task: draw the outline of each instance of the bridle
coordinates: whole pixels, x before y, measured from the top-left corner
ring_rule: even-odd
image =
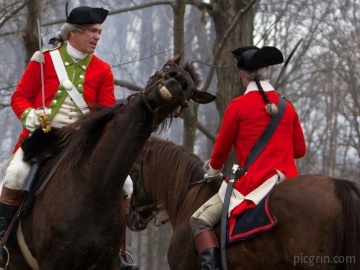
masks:
[[[165,224],[169,221],[169,219],[163,220],[165,221],[156,222],[156,216],[160,213],[161,205],[159,205],[151,199],[151,197],[147,191],[144,185],[143,177],[142,164],[138,162],[134,164],[133,168],[138,176],[138,177],[137,181],[141,181],[142,185],[141,186],[141,192],[145,194],[147,198],[151,201],[149,204],[143,206],[137,207],[134,203],[134,199],[133,201],[134,196],[132,196],[130,203],[130,206],[132,210],[136,220],[139,225],[140,226],[146,228],[146,227],[151,220],[154,219],[154,223],[156,227],[158,227]],[[151,214],[148,218],[144,218],[141,213],[145,211],[155,208]],[[136,191],[134,190],[133,195]],[[134,188],[135,189],[135,185]]]
[[[138,93],[132,94],[127,99],[128,103],[132,97],[137,96],[141,96],[144,103],[148,109],[153,115],[153,122],[152,126],[154,131],[158,126],[158,121],[159,117],[164,118],[178,118],[181,114],[184,108],[188,108],[188,100],[184,94],[183,96],[180,105],[179,104],[180,110],[174,114],[168,115],[160,115],[159,111],[169,103],[174,103],[174,98],[169,90],[162,81],[166,74],[163,70],[166,66],[166,64],[162,70],[157,70],[149,79],[147,85],[154,79],[158,79],[158,81],[148,88],[143,90]],[[162,104],[153,106],[146,97],[145,93],[155,87],[158,89],[159,94],[163,100]],[[175,79],[178,76],[172,77],[175,81]]]
[[[147,191],[144,184],[142,165],[142,162],[136,162],[133,167],[133,172],[135,172],[138,177],[136,181],[140,181],[141,185],[141,192],[146,195],[147,198],[150,203],[146,205],[138,207],[134,204],[133,195],[130,202],[130,206],[132,210],[136,220],[139,226],[146,228],[147,224],[154,218],[154,223],[156,227],[166,224],[170,220],[168,219],[158,222],[156,222],[156,217],[160,212],[161,206],[152,200],[150,195]],[[218,177],[214,177],[209,179],[201,179],[197,181],[190,183],[190,188],[196,185],[201,184],[207,184],[211,182],[218,181],[222,181],[224,176],[219,175]],[[149,217],[145,219],[142,215],[142,212],[146,211],[155,207],[155,209]],[[135,194],[135,185],[134,190],[133,194]]]

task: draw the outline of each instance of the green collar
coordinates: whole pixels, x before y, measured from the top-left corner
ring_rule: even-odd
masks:
[[[65,44],[60,47],[60,53],[64,63],[68,62],[68,65],[65,66],[70,66],[76,64],[81,68],[84,70],[87,68],[92,58],[92,54],[88,54],[84,59],[76,63],[74,61],[69,55],[67,52],[66,44]]]

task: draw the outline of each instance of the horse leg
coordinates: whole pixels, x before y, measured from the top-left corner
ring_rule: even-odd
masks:
[[[67,257],[63,260],[59,260],[60,257],[53,254],[57,254],[62,253],[57,249],[52,250],[41,262],[39,266],[39,270],[78,270],[82,269],[91,270],[121,270],[119,260],[119,258],[117,254],[111,258],[98,257],[97,260],[92,262],[92,264],[88,261],[81,260],[77,261],[73,255],[71,258]],[[88,259],[93,261],[95,256],[89,253]],[[62,252],[67,252],[64,250]]]

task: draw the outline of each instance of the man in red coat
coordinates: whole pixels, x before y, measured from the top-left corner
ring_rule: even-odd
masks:
[[[207,163],[208,170],[204,177],[209,178],[219,175],[232,147],[234,147],[239,165],[243,167],[250,151],[264,130],[271,118],[277,111],[276,105],[280,97],[268,80],[269,76],[269,66],[283,62],[283,56],[277,48],[268,46],[260,49],[254,46],[247,46],[236,49],[232,52],[237,61],[237,67],[240,71],[240,75],[246,90],[244,94],[232,100],[225,111],[223,120],[216,139],[210,159]],[[237,195],[231,198],[229,210],[230,218],[229,227],[234,226],[235,217],[247,209],[255,206],[276,184],[285,179],[297,176],[298,172],[294,160],[303,157],[306,151],[306,146],[303,131],[297,114],[291,103],[287,101],[284,113],[274,133],[262,152],[235,184],[233,192]],[[224,197],[227,183],[224,181],[219,191],[194,213],[190,221],[196,245],[201,258],[202,269],[222,269],[217,240],[212,228],[216,224],[221,220]]]
[[[14,148],[14,154],[9,161],[3,180],[3,185],[0,200],[0,239],[4,236],[5,232],[24,197],[22,190],[25,179],[29,171],[30,165],[22,161],[23,153],[19,146],[21,141],[39,126],[62,127],[74,122],[83,114],[88,112],[94,105],[106,107],[115,105],[114,84],[113,74],[110,65],[93,54],[99,41],[102,30],[102,25],[108,14],[108,10],[101,8],[94,8],[86,6],[82,6],[73,9],[69,15],[66,10],[67,21],[53,39],[50,40],[53,47],[35,53],[28,64],[11,98],[11,104],[12,108],[24,127]],[[4,249],[0,249],[0,267],[6,264],[7,255]],[[140,269],[128,264],[120,257],[121,269]]]

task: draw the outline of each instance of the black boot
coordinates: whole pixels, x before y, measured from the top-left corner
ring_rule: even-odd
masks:
[[[201,270],[221,270],[222,268],[220,253],[216,236],[212,228],[206,228],[198,232],[194,236],[195,244],[201,258]]]
[[[1,240],[4,236],[11,222],[17,211],[19,206],[10,205],[0,202],[0,238]],[[6,268],[7,264],[8,264],[9,256],[8,252],[6,248],[2,246],[0,246],[0,268]],[[10,240],[10,243],[14,238],[14,234],[10,234],[8,241]]]
[[[119,255],[120,267],[121,270],[137,270],[141,268],[139,266],[127,263],[122,255]]]

